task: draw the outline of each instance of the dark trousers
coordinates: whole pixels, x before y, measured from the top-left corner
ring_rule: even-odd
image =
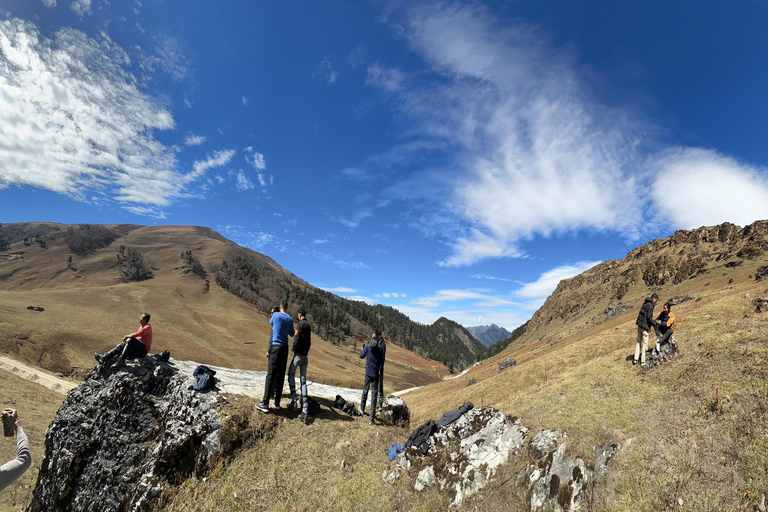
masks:
[[[378,383],[378,402],[379,408],[383,406],[384,397],[383,378],[383,369],[382,369],[379,374]]]
[[[657,342],[659,346],[660,346],[668,342],[669,338],[673,333],[672,329],[668,328],[666,330],[663,334],[661,334],[658,326],[654,325],[654,328],[656,336],[661,338]]]
[[[125,342],[125,344],[121,343],[111,350],[103,355],[102,361],[106,363],[114,357],[121,356],[125,359],[143,357],[147,355],[147,350],[144,344],[136,338],[132,337]]]
[[[287,345],[271,345],[263,400],[263,403],[268,403],[270,398],[274,397],[275,404],[279,405],[285,378],[288,355],[289,351]]]
[[[361,401],[361,411],[364,411],[366,405],[369,388],[371,389],[372,395],[370,414],[370,419],[374,420],[377,402],[377,398],[379,393],[379,379],[376,377],[371,377],[366,374]]]

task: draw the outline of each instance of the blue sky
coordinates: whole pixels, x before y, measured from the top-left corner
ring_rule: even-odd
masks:
[[[1,0],[0,5],[0,222],[35,221],[207,225],[238,243],[268,255],[302,279],[346,297],[392,305],[424,324],[444,315],[465,325],[496,323],[511,330],[528,319],[561,280],[672,231],[729,221],[742,226],[768,217],[767,101],[768,3],[745,0],[613,2],[548,0],[498,2],[212,2],[159,0]]]

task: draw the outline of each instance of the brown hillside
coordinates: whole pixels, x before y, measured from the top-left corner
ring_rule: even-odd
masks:
[[[151,312],[154,332],[153,353],[168,349],[175,358],[234,368],[266,370],[265,355],[269,331],[267,311],[256,309],[220,287],[213,281],[210,269],[221,262],[231,242],[208,228],[184,226],[105,226],[118,236],[114,241],[83,256],[74,255],[67,243],[67,231],[81,228],[49,223],[27,223],[21,231],[30,233],[37,224],[46,226],[46,249],[35,243],[14,242],[7,252],[0,253],[0,351],[49,370],[76,376],[93,366],[93,352],[102,352],[117,343],[122,336],[135,330],[141,312]],[[363,363],[358,357],[354,347],[330,343],[314,334],[309,378],[316,381],[347,386],[361,386]],[[395,346],[388,351],[389,369],[385,385],[389,391],[434,382],[447,373],[445,366]],[[121,246],[138,250],[150,267],[154,277],[145,281],[125,283],[120,278],[117,255]],[[253,253],[275,272],[290,279],[299,286],[309,286],[266,256]],[[189,250],[206,272],[195,274],[181,256]],[[29,311],[28,306],[43,307],[43,312]]]

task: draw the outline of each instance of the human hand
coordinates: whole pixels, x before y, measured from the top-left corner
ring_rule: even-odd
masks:
[[[266,352],[266,357],[268,358],[270,354],[269,352],[270,351]]]
[[[10,423],[15,431],[21,425],[19,420],[17,411],[15,409],[7,408],[2,411],[2,415],[8,418]]]

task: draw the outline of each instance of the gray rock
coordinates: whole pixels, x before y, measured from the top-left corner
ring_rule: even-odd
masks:
[[[561,444],[553,453],[551,463],[548,468],[539,469],[533,473],[539,473],[530,491],[530,511],[547,510],[578,510],[584,502],[584,489],[592,476],[582,459],[574,457],[566,457],[565,453],[567,448],[565,444]]]
[[[763,280],[768,279],[768,265],[766,265],[759,267],[756,271],[755,275],[755,279],[758,283],[759,282]]]
[[[620,445],[617,441],[614,440],[603,446],[599,444],[595,446],[596,456],[594,475],[596,479],[600,479],[609,471],[611,460],[619,453]]]
[[[531,440],[529,446],[529,452],[532,459],[537,460],[543,459],[545,457],[554,449],[557,443],[563,436],[562,432],[555,430],[544,430],[536,434]]]
[[[668,342],[661,346],[661,349],[657,352],[653,349],[646,361],[646,365],[643,371],[646,373],[652,369],[675,357],[677,354],[679,349],[677,341],[673,335],[669,338]]]
[[[422,468],[416,479],[415,488],[419,491],[428,485],[438,485],[440,489],[450,493],[452,500],[452,506],[458,506],[468,497],[484,487],[502,464],[506,462],[511,454],[520,453],[524,446],[528,431],[516,418],[510,418],[493,408],[487,407],[481,409],[473,408],[448,426],[441,426],[429,440],[430,449],[424,457],[419,450],[407,450],[398,456],[398,471],[404,471],[411,464]]]
[[[507,358],[501,363],[500,363],[498,371],[499,373],[507,368],[514,366],[517,364],[516,359],[511,358]]]
[[[694,300],[694,297],[690,294],[684,294],[686,295],[672,297],[667,300],[667,304],[668,303],[674,306],[690,300]]]
[[[165,486],[179,483],[191,476],[202,476],[207,470],[207,463],[219,447],[220,417],[213,406],[219,396],[215,393],[200,394],[186,390],[191,380],[166,363],[161,363],[151,358],[143,358],[117,370],[107,369],[102,373],[92,369],[82,384],[70,391],[46,433],[44,453],[28,512],[56,510],[87,511],[98,510],[121,511],[153,510]]]
[[[393,426],[400,426],[404,427],[408,425],[410,420],[410,412],[404,400],[398,397],[392,396],[386,397],[382,407],[377,412],[377,417],[381,420],[383,424]]]
[[[430,465],[420,471],[416,479],[415,486],[415,490],[420,491],[426,487],[430,487],[435,484],[436,479],[435,476],[434,467]]]
[[[473,385],[477,382],[475,378],[471,379],[467,382],[467,387]]]
[[[623,303],[624,302],[619,302],[619,304],[607,306],[604,311],[604,315],[609,319],[614,317],[628,310],[632,309],[631,305]]]

